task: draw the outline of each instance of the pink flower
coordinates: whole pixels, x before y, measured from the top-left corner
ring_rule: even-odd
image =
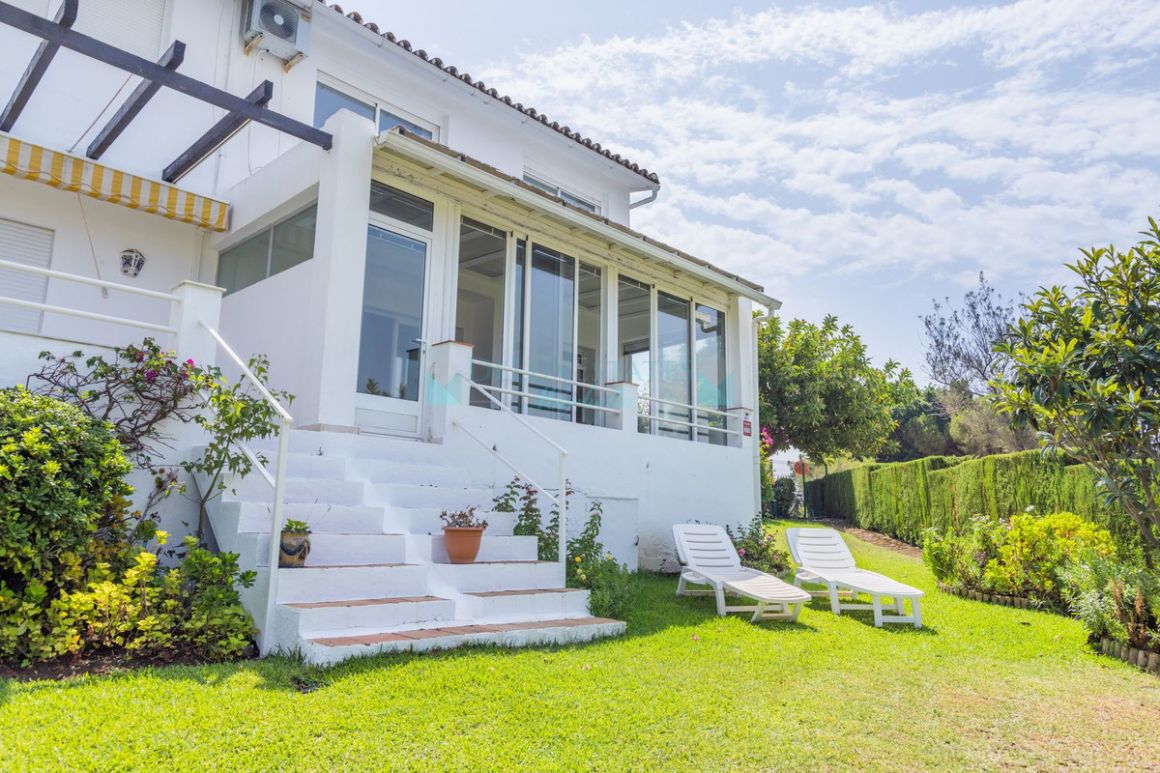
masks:
[[[137,351],[135,358],[136,362],[143,362],[145,358],[145,351]]]
[[[149,383],[153,383],[157,376],[157,372],[151,369],[146,371],[145,376],[145,380]]]
[[[190,367],[194,367],[195,363],[193,359],[187,359],[185,364]]]

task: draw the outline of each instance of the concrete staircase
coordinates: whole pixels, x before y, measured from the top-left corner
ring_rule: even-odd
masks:
[[[514,514],[486,511],[495,496],[491,484],[472,472],[479,467],[446,446],[386,437],[296,430],[291,434],[284,516],[310,523],[312,548],[305,567],[278,571],[277,603],[273,634],[273,649],[301,652],[309,662],[323,664],[377,652],[457,647],[468,643],[513,646],[580,641],[622,633],[625,623],[589,616],[586,591],[565,588],[562,564],[537,561],[536,538],[513,536]],[[221,550],[239,553],[241,568],[257,570],[260,580],[243,598],[259,627],[265,618],[272,491],[256,472],[211,503],[208,515]],[[449,564],[444,546],[439,512],[475,504],[489,523],[476,564]],[[274,464],[274,445],[257,446]]]

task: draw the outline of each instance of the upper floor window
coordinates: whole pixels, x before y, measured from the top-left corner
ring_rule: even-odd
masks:
[[[320,81],[316,86],[316,97],[313,126],[320,127],[333,115],[341,109],[347,109],[360,116],[376,122],[379,132],[385,132],[396,126],[401,126],[408,131],[429,140],[434,140],[434,127],[423,126],[415,121],[402,116],[387,107],[372,100],[358,98]]]
[[[242,242],[221,252],[218,264],[217,284],[225,289],[228,295],[310,259],[313,255],[317,207],[313,204],[306,209],[264,230]]]
[[[523,177],[524,182],[550,195],[560,198],[567,204],[594,214],[599,214],[599,205],[590,199],[568,191],[554,184],[526,172]]]

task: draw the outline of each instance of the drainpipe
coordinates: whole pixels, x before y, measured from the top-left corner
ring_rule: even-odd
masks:
[[[629,202],[629,209],[631,210],[650,203],[656,200],[659,193],[659,187],[651,190],[648,196],[635,202]]]
[[[761,514],[761,432],[760,409],[760,386],[758,340],[757,330],[759,326],[771,318],[776,308],[771,308],[767,314],[752,318],[754,336],[755,356],[753,382],[753,397],[754,432],[755,438],[754,449],[754,482],[756,494],[756,512]]]

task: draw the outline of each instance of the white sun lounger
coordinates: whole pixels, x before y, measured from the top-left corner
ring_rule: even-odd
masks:
[[[826,585],[827,589],[817,595],[829,595],[832,613],[839,614],[844,610],[873,610],[875,626],[880,627],[885,623],[912,623],[917,629],[922,627],[920,600],[924,594],[921,590],[905,585],[883,575],[857,568],[854,558],[839,533],[831,528],[789,528],[787,532],[787,539],[792,556],[799,567],[794,584],[817,583]],[[871,597],[872,604],[842,602],[841,595],[863,593]],[[883,614],[884,598],[890,598],[893,614]],[[904,615],[904,600],[910,600],[911,615]]]
[[[738,555],[726,532],[721,526],[710,524],[677,524],[672,527],[679,557],[684,566],[678,584],[677,595],[702,595],[713,594],[716,598],[718,615],[724,616],[731,612],[754,612],[751,621],[770,619],[796,620],[804,603],[810,601],[811,594],[764,572],[742,566]],[[726,593],[755,600],[756,605],[732,606],[726,604]],[[686,588],[687,583],[711,585],[712,591],[691,591]]]

